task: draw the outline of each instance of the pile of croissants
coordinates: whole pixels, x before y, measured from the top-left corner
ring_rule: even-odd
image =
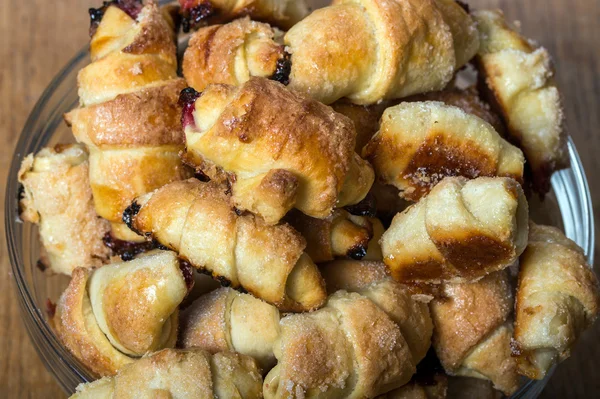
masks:
[[[541,379],[570,354],[577,339],[596,319],[599,309],[599,286],[582,250],[555,227],[538,225],[529,220],[528,198],[547,194],[552,173],[569,165],[562,110],[548,52],[509,27],[500,11],[471,10],[456,0],[337,0],[311,12],[303,0],[185,0],[160,7],[152,0],[112,0],[91,11],[90,63],[78,72],[79,107],[64,115],[78,143],[57,145],[26,156],[19,171],[21,219],[38,224],[43,249],[39,261],[49,272],[70,275],[70,283],[56,303],[49,302],[48,319],[61,343],[99,380],[79,386],[73,398],[409,398],[494,397],[514,394],[527,378]],[[461,86],[465,74],[477,72],[476,82]],[[184,53],[177,55],[177,41],[188,43]]]

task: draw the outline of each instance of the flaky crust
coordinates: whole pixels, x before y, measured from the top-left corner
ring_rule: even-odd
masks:
[[[504,176],[513,178],[522,184],[523,180],[524,157],[521,151],[500,137],[493,127],[475,115],[467,113],[460,108],[434,101],[407,102],[386,109],[381,119],[380,129],[363,150],[363,155],[373,164],[378,179],[385,184],[392,184],[398,188],[402,197],[408,200],[416,201],[427,193],[446,176],[462,176],[468,178],[475,178],[481,176]]]
[[[324,218],[329,216],[334,208],[356,203],[365,197],[374,179],[372,168],[354,152],[355,134],[351,121],[322,104],[287,89],[279,83],[262,78],[253,78],[239,88],[226,85],[210,85],[195,102],[194,123],[185,126],[186,142],[185,160],[214,179],[220,180],[227,179],[232,187],[233,199],[237,208],[259,214],[270,224],[277,223],[293,206],[311,217]]]
[[[482,177],[472,180],[462,178],[448,177],[434,187],[430,193],[416,204],[395,216],[390,227],[383,235],[381,243],[384,260],[394,278],[401,281],[438,283],[442,281],[473,281],[495,271],[504,269],[514,262],[526,247],[528,227],[528,206],[521,188],[512,178]]]
[[[530,167],[533,188],[542,195],[550,190],[550,177],[554,171],[568,166],[568,156],[564,126],[564,114],[559,93],[554,81],[550,56],[545,48],[536,46],[508,26],[501,11],[482,11],[472,13],[478,25],[481,44],[477,59],[478,68],[483,82],[482,86],[486,88],[492,103],[499,108],[507,125],[509,137],[522,148]]]
[[[187,287],[176,258],[172,252],[160,251],[126,263],[119,263],[105,266],[93,272],[82,268],[75,269],[68,287],[58,301],[55,314],[50,316],[50,323],[63,343],[72,354],[97,376],[113,375],[122,367],[149,351],[174,346],[177,338],[178,312],[177,308],[187,293]],[[155,295],[147,295],[151,291]]]
[[[306,242],[293,228],[286,224],[267,226],[262,219],[251,214],[239,215],[233,208],[227,187],[215,182],[203,183],[194,178],[169,184],[134,201],[125,213],[131,228],[148,237],[152,237],[164,245],[178,252],[180,256],[197,268],[204,269],[221,281],[243,289],[277,306],[282,310],[307,310],[320,307],[325,302],[325,291],[320,273],[310,258],[303,251]]]
[[[434,326],[433,345],[442,365],[449,374],[489,379],[494,383],[495,387],[508,395],[512,394],[518,387],[518,376],[516,372],[516,363],[510,352],[510,342],[512,327],[508,318],[512,310],[513,302],[511,288],[505,270],[492,274],[474,283],[444,284],[442,291],[442,296],[433,300],[430,305]]]
[[[261,392],[262,380],[255,362],[249,357],[230,352],[223,352],[212,355],[200,349],[180,350],[164,349],[123,368],[117,375],[86,384],[79,385],[76,392],[71,398],[76,399],[106,397],[125,399],[130,398],[153,398],[174,397],[184,399],[255,399],[262,398]]]
[[[315,11],[297,24],[285,34],[284,41],[292,56],[290,87],[303,92],[324,103],[331,103],[344,96],[359,104],[372,104],[384,99],[399,98],[422,92],[442,89],[450,80],[454,71],[468,61],[477,52],[478,38],[474,23],[468,14],[454,2],[437,0],[337,0],[330,6]]]
[[[98,216],[94,208],[88,173],[89,169],[88,154],[82,145],[60,145],[54,148],[44,148],[37,155],[29,154],[22,162],[17,178],[24,188],[19,202],[21,219],[39,225],[39,233],[46,256],[43,260],[52,272],[70,275],[76,267],[92,268],[98,267],[107,262],[111,252],[103,243],[102,238],[110,229],[110,224]]]
[[[583,250],[570,240],[557,228],[546,226],[539,226],[531,223],[528,247],[521,257],[516,304],[516,314],[513,350],[518,362],[519,373],[534,379],[542,379],[553,364],[569,357],[572,348],[582,332],[592,324],[597,317],[600,304],[600,297],[598,280],[587,262]]]
[[[278,360],[277,366],[270,371],[266,378],[263,391],[265,398],[332,398],[336,397],[354,398],[373,397],[402,385],[408,381],[416,369],[411,354],[398,326],[376,305],[370,300],[358,294],[340,291],[329,298],[327,306],[315,312],[287,316],[281,320],[281,336],[275,347],[275,354]]]

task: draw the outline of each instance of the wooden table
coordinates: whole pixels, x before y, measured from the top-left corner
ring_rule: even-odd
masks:
[[[58,1],[25,0],[0,2],[0,186],[4,192],[7,170],[16,141],[27,116],[49,81],[70,58],[87,43],[88,16],[86,11],[88,7],[99,4],[100,0],[64,0]],[[511,19],[520,19],[525,34],[538,40],[551,51],[557,61],[558,74],[557,79],[563,93],[570,132],[578,148],[589,178],[596,214],[600,214],[600,182],[597,175],[600,170],[600,96],[600,0],[470,0],[472,7],[494,6],[503,8]],[[0,397],[15,398],[64,397],[63,393],[39,360],[30,342],[20,319],[19,310],[11,280],[3,230],[0,246],[0,351]],[[575,355],[560,366],[542,397],[600,397],[600,347],[600,322],[594,329],[585,334],[578,347]],[[600,260],[600,253],[597,249],[596,258]]]

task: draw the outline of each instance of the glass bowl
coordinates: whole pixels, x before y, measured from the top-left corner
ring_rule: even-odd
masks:
[[[19,138],[11,164],[6,190],[5,207],[5,223],[8,251],[12,267],[12,273],[25,326],[32,341],[43,363],[66,393],[72,394],[78,384],[92,380],[88,372],[61,344],[46,321],[46,305],[48,297],[55,302],[68,283],[68,277],[59,275],[49,276],[36,268],[40,246],[36,226],[21,223],[18,216],[18,190],[17,173],[22,160],[27,154],[38,151],[45,146],[74,141],[71,133],[63,121],[62,115],[76,106],[78,101],[76,81],[77,72],[88,63],[88,51],[82,49],[52,81],[33,109]],[[568,143],[571,168],[556,173],[552,179],[552,191],[543,203],[532,198],[532,217],[535,221],[562,227],[568,236],[584,249],[590,263],[593,264],[594,244],[594,223],[589,189],[581,163],[573,142],[569,139]],[[550,374],[543,381],[527,381],[512,398],[536,398],[547,383]]]

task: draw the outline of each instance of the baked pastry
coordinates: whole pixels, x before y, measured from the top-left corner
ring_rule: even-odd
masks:
[[[509,138],[523,149],[530,170],[533,189],[543,195],[550,190],[550,177],[554,171],[568,166],[568,153],[566,145],[566,134],[564,130],[564,116],[560,96],[554,81],[550,56],[546,49],[536,46],[508,26],[501,11],[482,11],[473,12],[479,31],[481,43],[477,58],[478,69],[481,76],[483,91],[488,93],[491,103],[496,105],[506,122]]]
[[[262,380],[255,362],[250,358],[236,353],[226,352],[211,354],[199,349],[182,350],[164,349],[124,367],[113,377],[105,377],[92,383],[80,384],[71,399],[102,398],[124,399],[131,398],[149,398],[208,399],[261,399]]]
[[[275,355],[279,363],[265,376],[263,392],[265,398],[356,398],[373,397],[399,387],[409,381],[416,368],[410,350],[397,324],[392,321],[388,315],[369,299],[357,293],[339,291],[328,298],[327,306],[317,311],[286,316],[280,321],[281,334],[275,345]]]
[[[528,206],[520,185],[514,179],[497,177],[482,177],[471,180],[457,177],[447,177],[435,186],[428,195],[412,206],[395,216],[390,227],[382,236],[381,243],[384,260],[394,278],[399,281],[439,283],[443,281],[463,282],[476,280],[492,272],[504,269],[515,261],[525,248],[527,242],[528,224]]]
[[[435,101],[425,102],[405,102],[393,107],[386,109],[381,119],[380,129],[363,150],[363,155],[373,164],[378,179],[385,184],[392,184],[400,190],[400,195],[405,199],[415,201],[425,195],[440,181],[448,176],[460,176],[471,178],[482,176],[510,176],[522,184],[524,161],[522,152],[500,137],[491,125],[475,115],[467,113],[460,108]]]
[[[50,318],[50,323],[66,348],[96,376],[113,375],[125,365],[148,352],[175,345],[177,337],[178,315],[178,308],[188,291],[185,275],[174,252],[157,250],[146,254],[132,261],[107,265],[93,271],[82,268],[75,269],[68,287],[61,296],[56,306],[55,312]]]
[[[181,313],[179,342],[182,348],[188,348],[197,347],[213,353],[224,351],[234,351],[254,358],[263,371],[269,371],[275,364],[275,357],[273,351],[273,345],[279,334],[279,328],[280,314],[277,308],[251,295],[238,292],[226,286],[200,297]]]
[[[210,85],[201,95],[188,92],[181,96],[185,103],[183,120],[186,137],[185,161],[215,180],[228,182],[231,186],[233,202],[238,209],[247,210],[264,218],[267,223],[275,224],[291,209],[295,207],[307,215],[318,218],[327,218],[335,208],[358,203],[366,196],[374,179],[373,169],[354,152],[356,134],[351,121],[322,104],[286,89],[282,84],[262,78],[253,78],[240,87],[225,85]]]
[[[487,379],[492,381],[495,388],[502,391],[507,395],[514,393],[518,387],[518,377],[515,359],[511,357],[510,345],[512,333],[512,322],[509,318],[513,305],[513,296],[506,271],[500,271],[489,275],[474,283],[445,284],[442,289],[442,296],[434,299],[430,305],[434,326],[433,345],[442,365],[449,375],[454,375]]]
[[[128,6],[123,2],[111,2],[101,9],[93,11],[93,33],[90,46],[91,63],[78,73],[80,107],[65,115],[65,119],[72,129],[77,140],[87,145],[90,153],[90,181],[97,213],[112,223],[112,236],[122,240],[139,241],[143,239],[127,229],[121,220],[122,212],[134,198],[172,181],[188,177],[190,173],[182,164],[178,154],[183,148],[184,136],[180,121],[181,110],[177,104],[178,94],[185,86],[183,79],[177,78],[177,62],[173,31],[153,1],[142,2],[132,1]]]
[[[107,262],[111,252],[103,243],[102,238],[110,229],[110,224],[96,215],[88,175],[89,168],[88,155],[84,147],[80,145],[59,145],[54,148],[44,148],[37,155],[30,154],[24,158],[18,173],[18,178],[23,187],[19,201],[21,219],[39,225],[39,232],[44,252],[41,260],[52,272],[70,275],[76,267],[92,268],[98,267]]]
[[[376,399],[447,399],[448,378],[443,374],[436,374],[429,378],[425,382],[414,378],[407,384],[399,388],[376,397]]]
[[[307,15],[309,10],[305,0],[179,0],[183,18],[183,30],[185,32],[203,25],[207,23],[212,24],[226,22],[240,17],[249,16],[254,20],[268,22],[283,29],[288,29]]]
[[[552,365],[569,357],[572,348],[583,331],[593,324],[598,314],[600,303],[600,296],[598,280],[586,260],[583,250],[556,228],[547,226],[539,226],[531,223],[528,246],[521,258],[516,299],[515,324],[513,351],[517,359],[519,373],[533,379],[543,379]]]
[[[286,224],[272,226],[265,224],[262,219],[251,214],[239,214],[232,208],[230,196],[225,192],[229,189],[213,181],[204,184],[194,178],[169,184],[136,199],[123,215],[130,228],[178,252],[181,257],[197,268],[206,270],[224,284],[243,289],[285,311],[303,311],[318,308],[325,302],[326,295],[321,276],[317,268],[308,255],[303,252],[306,245],[305,240],[293,228]]]
[[[379,129],[379,121],[385,109],[396,104],[396,102],[388,101],[383,101],[379,103],[368,105],[362,105],[354,104],[346,99],[341,99],[331,104],[333,110],[346,116],[353,121],[357,133],[355,151],[360,154],[365,146]]]
[[[381,249],[378,242],[384,231],[383,225],[377,218],[354,215],[343,209],[335,209],[331,216],[324,219],[318,219],[307,216],[298,211],[293,211],[288,214],[285,219],[293,227],[306,239],[307,245],[305,251],[315,263],[330,261],[336,258],[345,257],[354,259],[377,260],[382,260]]]

